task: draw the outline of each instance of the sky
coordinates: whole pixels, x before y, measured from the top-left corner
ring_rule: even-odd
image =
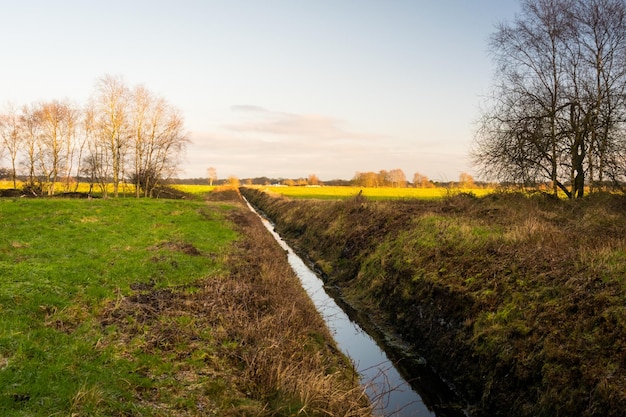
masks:
[[[305,178],[314,173],[320,180],[351,179],[358,172],[402,169],[409,181],[417,171],[433,180],[455,181],[463,171],[480,178],[469,156],[481,107],[492,86],[494,66],[488,53],[488,40],[498,23],[512,20],[520,7],[516,0],[105,0],[2,0],[0,7],[0,103],[29,104],[42,100],[67,99],[82,105],[94,93],[97,80],[107,74],[122,77],[129,87],[142,84],[180,110],[191,142],[180,166],[179,178],[206,177],[209,166],[215,168],[219,178],[238,177]]]

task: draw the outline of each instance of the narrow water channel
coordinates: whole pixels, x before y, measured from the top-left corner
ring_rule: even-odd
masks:
[[[375,404],[376,415],[390,417],[459,417],[468,415],[458,406],[458,399],[445,383],[439,379],[427,366],[407,360],[388,346],[389,354],[342,309],[332,297],[327,294],[322,281],[282,239],[275,231],[271,223],[260,215],[264,225],[288,254],[288,260],[292,268],[296,273],[309,296],[324,319],[341,351],[352,360],[361,377],[361,382],[365,387],[370,400]],[[250,210],[257,211],[248,203]]]

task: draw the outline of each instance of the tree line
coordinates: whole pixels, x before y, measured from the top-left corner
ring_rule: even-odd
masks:
[[[128,87],[121,77],[106,75],[97,80],[94,93],[85,106],[78,106],[67,100],[44,101],[22,106],[8,105],[0,115],[0,160],[9,161],[8,173],[16,189],[18,177],[25,179],[24,187],[34,193],[53,195],[58,184],[63,184],[64,191],[76,191],[78,186],[77,178],[84,178],[90,183],[90,191],[96,185],[107,198],[111,183],[113,196],[118,197],[121,184],[127,182],[134,185],[136,196],[151,196],[164,180],[175,174],[188,140],[181,113],[163,98],[156,95],[143,86]]]
[[[405,173],[400,169],[393,169],[391,170],[381,170],[378,172],[357,172],[351,181],[353,185],[364,187],[391,187],[402,188],[410,186],[417,188],[432,188],[437,186],[434,182],[429,179],[428,176],[420,174],[419,172],[414,173],[412,183],[408,183]],[[459,181],[457,185],[462,188],[469,188],[475,185],[473,177],[469,174],[464,172],[459,175]]]
[[[512,22],[500,24],[490,39],[490,50],[496,65],[494,92],[481,115],[473,156],[486,178],[526,185],[549,183],[554,194],[561,192],[571,198],[583,197],[587,189],[592,191],[623,186],[626,175],[626,3],[622,0],[522,0],[520,12]]]

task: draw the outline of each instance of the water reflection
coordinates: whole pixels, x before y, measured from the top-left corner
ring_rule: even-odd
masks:
[[[281,245],[288,251],[289,262],[299,277],[304,287],[328,325],[339,348],[352,359],[366,387],[369,397],[377,402],[377,410],[380,414],[388,416],[435,416],[424,404],[421,398],[402,377],[395,368],[393,364],[370,336],[357,324],[349,319],[347,315],[325,291],[322,282],[287,245],[281,241]]]
[[[392,417],[458,417],[467,415],[459,404],[458,397],[426,366],[413,363],[404,359],[401,354],[394,355],[395,362],[391,360],[388,355],[371,336],[354,321],[349,316],[326,291],[322,281],[282,239],[275,231],[271,223],[261,216],[264,225],[288,254],[288,261],[300,280],[304,288],[327,324],[338,346],[344,354],[350,357],[361,377],[361,382],[365,386],[369,398],[376,406],[376,415]],[[399,370],[415,379],[408,383]],[[421,396],[413,387],[420,387]],[[425,404],[423,398],[430,400]],[[376,333],[371,328],[369,333]],[[255,210],[248,204],[251,210]]]
[[[421,398],[401,376],[387,356],[370,336],[362,330],[360,326],[352,321],[348,316],[326,292],[322,281],[293,251],[280,237],[273,229],[272,225],[267,220],[262,219],[265,226],[288,253],[288,261],[300,279],[304,288],[327,324],[339,348],[353,361],[362,381],[366,388],[369,398],[375,402],[377,415],[400,417],[419,416],[436,416],[425,405]]]

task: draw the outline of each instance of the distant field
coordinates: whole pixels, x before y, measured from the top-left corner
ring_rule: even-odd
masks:
[[[208,193],[214,190],[217,187],[206,185],[192,185],[174,184],[172,187],[189,194],[200,195]],[[78,192],[85,193],[89,192],[89,184],[84,182],[80,182],[77,188],[75,183],[70,184],[69,190],[66,189],[65,183],[56,183],[55,192],[60,193],[68,191],[77,191]],[[122,184],[120,186],[120,192],[123,194],[134,194],[135,188],[133,184]],[[0,180],[0,189],[9,189],[13,188],[13,181]],[[92,192],[96,195],[100,195],[101,191],[99,185],[94,185]],[[24,185],[20,180],[16,183],[19,190]],[[113,192],[113,187],[111,183],[108,190],[110,193]]]
[[[77,188],[76,183],[71,183],[68,188],[65,183],[58,182],[55,186],[55,193],[71,192],[88,193],[89,191],[89,184],[85,182],[79,182]],[[120,183],[119,193],[123,195],[126,194],[134,194],[135,190],[134,184]],[[8,180],[0,180],[0,189],[13,189],[13,182]],[[101,194],[101,188],[95,183],[91,192],[96,196]],[[17,189],[21,189],[25,184],[21,181],[17,181]],[[108,184],[108,192],[113,193],[113,184]]]
[[[173,187],[183,192],[191,194],[198,195],[206,194],[214,190],[217,186],[203,185],[192,185],[174,184]]]
[[[252,186],[252,187],[294,198],[315,199],[345,199],[356,196],[360,192],[367,198],[378,200],[415,198],[420,199],[437,199],[461,193],[471,193],[479,197],[492,193],[494,188],[469,188],[465,189],[455,188],[400,188],[384,187],[370,188],[366,187],[334,186],[311,187],[301,186]],[[173,184],[172,187],[189,194],[200,196],[212,192],[218,186],[200,185]],[[134,184],[120,184],[120,195],[134,195]],[[79,183],[77,189],[73,183],[68,191],[89,192],[89,183]],[[0,179],[0,189],[6,189],[13,188],[13,182]],[[59,182],[55,189],[57,193],[67,192],[65,184]],[[96,196],[101,194],[100,186],[94,185],[92,192]],[[18,181],[17,188],[21,188],[24,184]],[[109,185],[109,194],[113,191],[113,185]]]
[[[262,190],[276,193],[290,197],[297,198],[330,199],[346,199],[355,196],[361,191],[363,196],[368,198],[381,200],[386,199],[400,199],[407,198],[430,199],[437,199],[464,192],[472,193],[479,197],[493,192],[493,189],[485,189],[481,188],[469,189],[427,188],[398,188],[382,187],[376,188],[337,186],[310,187],[294,186],[265,186],[263,187],[256,187]]]

